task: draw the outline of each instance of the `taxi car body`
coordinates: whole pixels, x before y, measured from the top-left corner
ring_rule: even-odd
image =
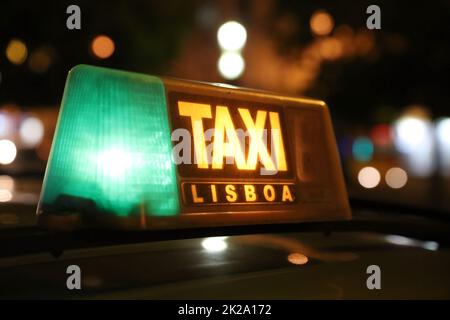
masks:
[[[450,254],[448,238],[450,227],[448,222],[394,209],[374,210],[375,205],[354,206],[354,220],[324,224],[309,223],[253,227],[201,229],[166,232],[93,230],[89,231],[51,232],[34,227],[35,221],[29,220],[34,214],[34,207],[22,208],[18,214],[23,226],[0,230],[0,238],[3,244],[0,254],[0,298],[5,299],[386,299],[448,299],[450,295]],[[66,283],[69,276],[66,269],[72,265],[79,266],[81,271],[81,290],[69,290]],[[381,289],[368,289],[367,282],[370,275],[366,269],[372,265],[380,266],[381,273]]]

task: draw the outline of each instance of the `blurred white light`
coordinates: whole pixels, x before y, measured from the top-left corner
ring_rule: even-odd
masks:
[[[230,51],[236,51],[241,50],[244,46],[246,42],[247,37],[247,33],[245,27],[239,23],[235,21],[230,21],[223,24],[218,30],[217,36],[218,42],[220,46],[223,50]]]
[[[427,122],[421,119],[409,117],[405,117],[398,120],[395,124],[394,131],[395,129],[395,143],[397,148],[402,152],[408,152],[415,151],[419,147],[427,143],[430,138],[429,130],[429,126]]]
[[[439,142],[440,143],[444,145],[450,146],[450,118],[444,118],[438,120],[435,127],[436,135]]]
[[[407,116],[399,119],[394,125],[394,142],[397,149],[404,154],[410,174],[421,177],[427,177],[434,171],[435,167],[434,151],[435,147],[433,128],[429,120],[412,116]]]
[[[433,241],[423,241],[398,235],[388,235],[384,237],[385,241],[389,242],[389,243],[401,246],[419,247],[423,249],[432,251],[436,251],[439,249],[439,245],[437,242]]]
[[[8,190],[0,189],[0,202],[7,202],[11,200],[12,200],[12,193]]]
[[[243,72],[245,68],[245,63],[243,57],[239,53],[231,52],[224,52],[220,57],[218,64],[218,68],[220,73],[225,79],[232,80],[237,79]]]
[[[22,141],[27,147],[34,147],[39,145],[42,141],[44,134],[44,127],[40,119],[33,117],[29,117],[23,121],[20,127],[19,133]]]
[[[381,178],[380,174],[378,170],[372,167],[364,167],[359,171],[358,176],[358,180],[361,185],[365,188],[373,188],[377,186],[380,182]]]
[[[8,116],[5,114],[0,113],[0,138],[2,138],[6,137],[10,134],[11,130],[11,122]]]
[[[436,121],[435,129],[439,158],[440,169],[441,173],[445,176],[450,176],[450,118],[443,118]]]
[[[6,140],[0,140],[0,164],[4,164],[4,165],[12,163],[15,159],[17,154],[17,150],[15,145],[12,141],[8,140],[4,139]]]
[[[388,186],[392,188],[397,189],[404,187],[406,185],[408,178],[406,171],[400,168],[396,167],[392,168],[390,168],[387,172],[385,176],[385,179]]]
[[[416,243],[417,242],[413,239],[406,237],[398,235],[387,235],[385,238],[386,241],[393,244],[403,246],[414,246]]]
[[[226,241],[225,241],[227,237],[208,237],[210,238],[205,238],[202,242],[202,246],[206,251],[211,252],[220,252],[226,250],[228,245],[227,245]]]
[[[433,251],[437,251],[439,248],[439,244],[437,242],[433,241],[425,241],[424,243],[423,241],[422,248],[423,248],[427,250]]]

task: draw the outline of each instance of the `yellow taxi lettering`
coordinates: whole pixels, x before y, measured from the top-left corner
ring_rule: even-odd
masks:
[[[244,185],[245,196],[245,200],[248,202],[253,202],[257,200],[257,197],[255,187],[252,185]]]
[[[283,186],[282,195],[282,201],[285,202],[285,201],[292,202],[294,201],[294,199],[288,186],[286,185]]]
[[[226,197],[227,201],[232,202],[236,202],[237,198],[237,196],[236,189],[234,185],[226,185],[225,190],[225,191],[227,195]]]
[[[213,150],[212,165],[213,169],[223,169],[223,161],[226,156],[235,158],[236,164],[238,169],[243,170],[247,169],[245,157],[228,109],[226,106],[217,106],[216,111],[215,129]],[[227,137],[229,142],[224,142]]]
[[[197,194],[197,188],[195,184],[193,184],[192,186],[191,184],[191,189],[193,201],[195,203],[202,203],[204,202],[204,198],[203,197],[199,197]]]
[[[193,134],[194,146],[196,161],[199,168],[208,168],[208,163],[205,138],[203,125],[202,118],[211,118],[211,106],[207,104],[192,103],[188,102],[179,101],[178,104],[179,114],[182,116],[187,116],[191,118],[191,122]]]
[[[216,185],[211,185],[211,192],[212,202],[218,202],[217,195]]]
[[[271,132],[272,150],[274,151],[274,155],[276,160],[276,166],[279,171],[287,171],[287,165],[286,161],[285,150],[282,137],[282,133],[280,123],[279,114],[276,112],[270,112],[269,115],[271,127],[272,128]]]
[[[271,185],[265,185],[263,189],[264,198],[269,202],[273,202],[275,200],[276,196],[274,187]]]

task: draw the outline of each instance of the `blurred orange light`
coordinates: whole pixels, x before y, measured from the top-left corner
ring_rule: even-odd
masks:
[[[300,253],[292,253],[288,255],[288,258],[287,258],[290,263],[297,265],[303,265],[307,263],[308,261],[308,257]]]
[[[47,71],[51,63],[52,59],[52,51],[50,48],[42,47],[43,48],[39,48],[32,52],[29,59],[29,66],[31,70],[37,73],[43,73]]]
[[[354,38],[354,42],[357,53],[362,56],[368,55],[374,48],[375,46],[375,41],[374,34],[368,31],[364,30],[357,33]]]
[[[109,37],[105,35],[100,35],[95,38],[92,42],[91,48],[94,55],[101,59],[105,59],[108,58],[114,53],[115,49],[115,45],[112,39]]]
[[[322,36],[330,34],[334,27],[334,20],[332,16],[328,13],[324,11],[319,10],[319,11],[314,12],[310,20],[310,24],[311,30],[315,35]]]
[[[18,39],[12,39],[8,44],[6,50],[6,55],[9,61],[15,65],[19,65],[23,63],[26,59],[28,54],[28,51],[26,46],[24,42]]]
[[[326,39],[325,39],[320,43],[319,52],[322,58],[326,60],[335,60],[341,57],[343,53],[343,49],[342,45],[340,41],[334,38],[328,38]]]

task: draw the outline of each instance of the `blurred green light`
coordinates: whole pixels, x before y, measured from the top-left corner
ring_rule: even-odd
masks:
[[[161,80],[156,77],[83,65],[71,69],[68,77],[57,126],[45,176],[39,211],[57,213],[68,211],[93,211],[121,216],[127,216],[143,213],[154,216],[173,216],[179,213],[179,200],[175,166],[172,160],[172,151],[167,107],[164,86]]]
[[[363,162],[367,162],[371,160],[374,152],[374,147],[372,142],[369,138],[365,137],[359,137],[354,140],[352,148],[353,155],[356,160]]]

